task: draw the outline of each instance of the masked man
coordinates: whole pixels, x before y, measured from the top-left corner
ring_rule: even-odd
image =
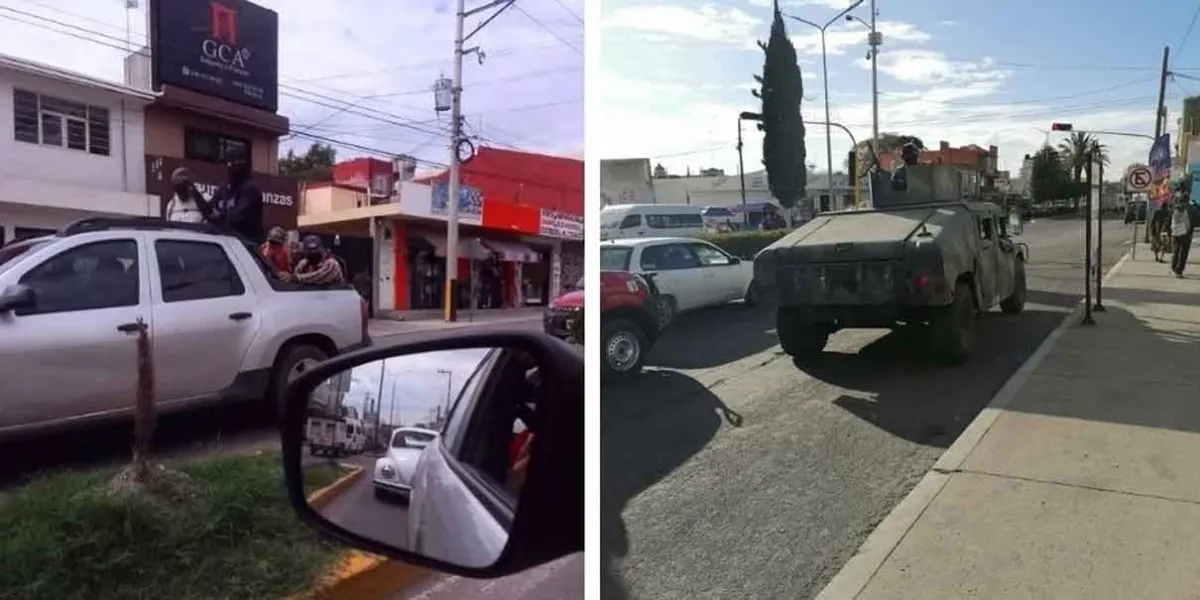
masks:
[[[314,235],[308,235],[301,243],[302,257],[296,267],[294,274],[294,280],[302,284],[317,285],[333,285],[345,283],[345,278],[339,259],[325,248],[320,238]]]
[[[211,207],[194,185],[192,173],[186,167],[181,167],[172,172],[171,179],[174,195],[167,205],[165,215],[167,220],[175,222],[198,223],[206,222],[211,214]]]
[[[227,162],[227,183],[218,191],[213,200],[216,220],[223,225],[252,241],[258,242],[262,240],[263,227],[262,214],[263,201],[261,192],[251,181],[250,165],[247,160],[238,158]]]

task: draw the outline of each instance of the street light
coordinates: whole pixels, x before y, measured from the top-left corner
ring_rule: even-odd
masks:
[[[876,30],[876,21],[877,11],[874,6],[874,0],[872,0],[871,11],[872,20],[869,24],[854,14],[845,16],[847,22],[855,21],[869,28],[868,42],[869,48],[867,56],[871,61],[872,85],[872,152],[878,156],[879,120],[877,65],[878,48],[882,43],[882,34]]]
[[[792,15],[783,15],[794,20],[815,28],[820,32],[824,90],[827,157],[827,193],[831,203],[833,200],[833,179],[831,137],[829,95],[826,43],[826,31],[829,26],[841,20],[849,13],[861,5],[864,0],[857,0],[823,25]]]
[[[743,150],[742,130],[741,123],[744,120],[749,120],[761,122],[762,118],[762,114],[746,111],[744,111],[738,114],[737,148],[739,163],[739,173],[743,219],[743,226],[748,228],[748,217],[744,173]]]

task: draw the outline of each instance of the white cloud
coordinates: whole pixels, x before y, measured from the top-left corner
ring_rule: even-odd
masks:
[[[433,134],[438,130],[430,88],[434,79],[452,69],[453,9],[449,0],[379,4],[362,0],[310,0],[306,3],[259,0],[280,13],[280,113],[290,117],[294,127],[322,122],[313,133],[391,152],[413,151],[425,160],[445,162],[444,140]],[[485,49],[489,58],[483,66],[469,60],[464,69],[464,108],[467,119],[482,135],[495,141],[552,153],[577,152],[582,140],[582,102],[568,102],[582,97],[582,56],[518,12],[508,10],[471,40]],[[120,1],[59,0],[52,4],[22,4],[18,9],[99,33],[89,34],[29,17],[15,17],[42,27],[0,18],[0,52],[52,64],[109,80],[122,80],[126,14]],[[582,48],[582,26],[558,4],[546,2],[525,9],[575,48]],[[422,121],[427,134],[324,107],[286,95],[313,97],[292,87],[357,104],[350,112],[382,111],[390,118]],[[134,12],[131,39],[138,45],[146,43],[145,10]],[[102,43],[84,41],[43,27],[62,29],[97,39]],[[582,0],[562,0],[578,14],[582,14]],[[338,156],[347,157],[362,153],[340,148]],[[300,140],[288,144],[308,145]]]
[[[721,9],[710,3],[697,7],[662,4],[658,5],[643,5],[618,8],[602,25],[605,31],[624,30],[669,38],[680,38],[706,42],[745,46],[753,42],[756,33],[761,27],[762,21],[737,8]]]
[[[848,49],[857,46],[865,55],[869,30],[862,23],[851,22],[834,25],[827,29],[825,36],[826,51],[828,55],[844,55]],[[912,24],[899,21],[877,21],[876,29],[883,34],[886,43],[905,42],[920,44],[929,41],[932,36]],[[806,26],[801,23],[789,20],[788,25],[791,31],[808,31],[812,33],[794,34],[790,37],[798,54],[821,55],[821,35],[815,28]]]
[[[958,21],[952,20],[944,20],[939,22],[940,25],[947,27],[956,27],[962,24]]]

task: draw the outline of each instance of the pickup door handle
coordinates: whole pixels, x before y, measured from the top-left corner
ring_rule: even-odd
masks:
[[[139,332],[147,328],[144,323],[132,322],[134,323],[127,323],[116,326],[118,331],[124,333],[130,333]]]
[[[252,317],[252,313],[248,312],[236,312],[229,315],[228,314],[228,318],[235,321],[240,321],[248,319]]]

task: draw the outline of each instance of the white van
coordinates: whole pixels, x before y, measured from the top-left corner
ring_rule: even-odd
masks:
[[[601,211],[601,239],[619,239],[645,237],[694,237],[705,232],[705,223],[702,213],[703,207],[685,204],[628,204],[604,207]]]
[[[366,440],[365,430],[358,419],[348,418],[338,419],[315,417],[310,417],[308,421],[307,438],[310,448],[310,453],[315,456],[337,456],[357,454],[363,452]]]

